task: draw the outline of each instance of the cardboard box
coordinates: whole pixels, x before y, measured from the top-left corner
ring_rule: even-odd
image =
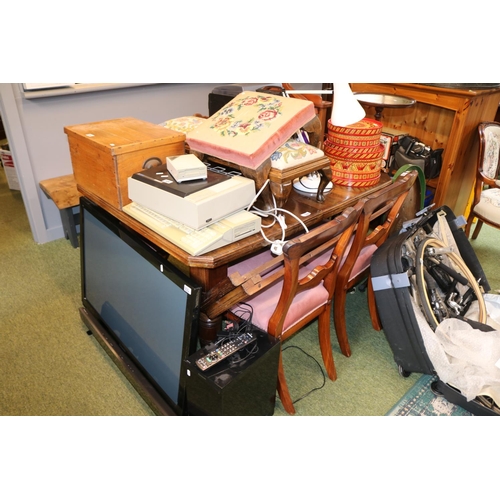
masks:
[[[387,172],[391,170],[395,152],[398,146],[400,139],[409,134],[400,130],[384,127],[383,126],[381,134],[381,143],[384,147],[383,161],[384,169]]]
[[[128,178],[133,174],[149,166],[166,163],[166,156],[185,154],[185,135],[151,123],[133,118],[116,119],[63,127],[68,139],[74,175],[78,190],[84,194],[92,194],[120,209],[131,201],[128,196]]]
[[[384,152],[383,159],[388,160],[394,153],[398,143],[401,139],[403,137],[408,135],[408,133],[403,131],[384,127],[383,126],[381,136],[381,142],[384,146]]]
[[[19,180],[17,174],[13,160],[12,155],[10,151],[0,149],[0,159],[2,163],[7,180],[8,185],[11,190],[20,190]]]

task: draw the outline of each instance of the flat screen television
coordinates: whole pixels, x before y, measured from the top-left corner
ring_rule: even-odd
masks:
[[[82,307],[80,311],[82,319],[92,333],[146,401],[157,414],[186,414],[186,375],[183,366],[184,360],[196,350],[201,288],[168,261],[168,254],[125,225],[109,213],[86,198],[80,198],[81,238]]]

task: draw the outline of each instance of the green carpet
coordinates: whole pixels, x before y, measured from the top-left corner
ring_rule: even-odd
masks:
[[[34,243],[20,192],[8,190],[3,168],[0,168],[0,378],[0,415],[153,415],[151,411],[92,337],[88,336],[78,314],[80,303],[80,277],[79,250],[73,248],[68,240],[62,239],[41,245]]]
[[[20,193],[8,189],[4,173],[0,167],[0,379],[0,415],[112,415],[145,416],[154,414],[92,336],[88,336],[77,312],[81,304],[79,251],[63,238],[40,246],[34,242]],[[284,343],[284,366],[293,400],[299,400],[295,405],[298,416],[384,416],[420,378],[420,373],[406,378],[400,376],[383,332],[375,332],[371,327],[366,301],[366,293],[357,291],[347,297],[347,326],[353,354],[349,359],[340,353],[332,324],[332,343],[338,378],[335,382],[325,379],[317,337],[317,322],[313,323]],[[500,248],[492,242],[497,235],[493,229],[485,227],[477,241],[473,243],[494,289],[500,289],[499,276],[492,276],[500,256]],[[278,397],[274,415],[286,416]]]
[[[420,375],[414,374],[406,379],[400,376],[393,360],[393,355],[383,333],[374,331],[371,326],[364,291],[348,295],[346,320],[352,352],[351,358],[347,358],[341,355],[332,325],[332,346],[338,379],[334,382],[326,378],[324,387],[311,393],[295,405],[296,414],[305,416],[310,415],[366,416],[384,415],[393,405],[418,379]],[[317,336],[317,322],[313,323],[283,344],[283,361],[291,396],[294,401],[322,385],[324,371]],[[274,415],[286,415],[278,398]],[[290,347],[295,345],[305,352]],[[313,356],[314,360],[307,356]]]

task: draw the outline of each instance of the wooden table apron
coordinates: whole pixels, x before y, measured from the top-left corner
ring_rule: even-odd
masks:
[[[123,223],[162,249],[170,255],[170,261],[202,286],[205,293],[227,276],[227,268],[237,261],[263,249],[269,245],[259,233],[200,256],[192,256],[124,212],[104,201],[90,192],[78,189],[86,197],[109,212]],[[383,173],[378,184],[367,188],[354,188],[335,185],[331,192],[326,195],[324,204],[317,202],[313,196],[306,196],[293,191],[290,196],[284,208],[301,218],[307,227],[313,226],[331,217],[339,214],[346,208],[355,204],[364,197],[383,188],[391,183],[389,176]],[[200,317],[199,339],[201,344],[205,345],[214,339],[220,326],[220,318],[212,318]],[[294,217],[287,215],[285,219],[287,224],[286,237],[289,238],[304,231],[303,227]],[[280,226],[276,223],[272,229],[264,229],[267,238],[271,240],[281,239],[282,235]]]

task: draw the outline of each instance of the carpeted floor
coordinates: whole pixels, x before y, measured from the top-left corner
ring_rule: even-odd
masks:
[[[152,415],[151,411],[105,354],[95,340],[87,335],[78,313],[80,302],[80,281],[79,250],[72,248],[68,240],[62,239],[42,245],[34,244],[20,192],[8,190],[3,169],[0,168],[0,378],[0,415]]]
[[[80,277],[79,250],[73,248],[67,240],[62,239],[42,245],[34,243],[20,193],[8,189],[3,171],[0,167],[0,379],[0,415],[154,415],[150,409],[104,352],[92,336],[88,336],[78,314],[80,303]],[[334,382],[324,378],[315,322],[285,343],[284,363],[292,397],[301,400],[296,404],[297,416],[331,415],[342,416],[384,416],[421,377],[418,373],[406,378],[400,377],[383,332],[372,331],[364,291],[348,295],[347,325],[353,353],[349,359],[341,355],[332,326],[332,341],[338,379]],[[500,257],[500,248],[493,244],[495,231],[485,227],[474,245],[488,276],[492,275]],[[275,416],[287,416],[277,398]],[[498,276],[492,276],[491,285],[500,290]]]

